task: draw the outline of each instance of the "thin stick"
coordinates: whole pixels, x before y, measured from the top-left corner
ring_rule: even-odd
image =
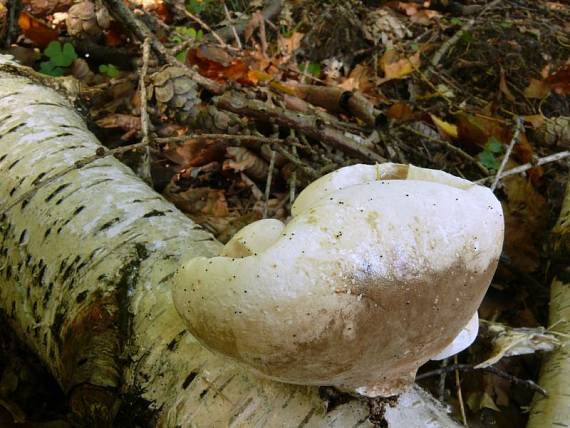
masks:
[[[499,175],[498,176],[499,180],[509,176],[518,174],[523,173],[529,170],[549,163],[558,161],[570,157],[570,151],[564,151],[557,153],[540,158],[535,162],[527,163],[517,167],[508,170]],[[486,182],[493,180],[496,176],[489,176],[476,181],[474,182],[477,184],[483,184]]]
[[[272,179],[275,162],[276,154],[275,150],[271,150],[271,155],[269,167],[267,177],[264,197],[263,218],[267,218],[268,208],[268,202],[271,189]]]
[[[210,139],[215,140],[233,140],[243,142],[253,142],[261,144],[295,144],[283,139],[250,135],[241,135],[223,134],[213,133],[211,134],[206,133],[202,134],[193,134],[171,137],[156,138],[154,142],[161,144],[180,142],[184,142],[188,140],[206,140]]]
[[[454,364],[448,366],[422,373],[416,377],[416,381],[430,377],[439,375],[443,371],[449,372],[457,370],[462,371],[484,371],[507,380],[512,383],[516,384],[548,397],[547,391],[531,380],[522,379],[503,371],[492,366],[483,367],[477,368],[469,364]]]
[[[456,368],[455,373],[456,390],[460,407],[461,414],[463,423],[463,425],[467,427],[468,425],[465,410],[462,394],[461,384],[459,374],[459,372]],[[454,357],[454,362],[456,365],[458,360],[456,354]]]
[[[513,135],[506,152],[503,158],[494,180],[490,188],[493,192],[496,189],[497,185],[509,159],[515,144],[517,144],[519,140],[521,131],[523,126],[523,122],[521,117],[517,116],[515,119],[515,129]]]
[[[438,386],[439,396],[439,400],[443,402],[445,398],[445,384],[446,380],[447,372],[443,371],[440,374],[439,382]],[[446,367],[448,364],[449,360],[450,359],[446,358],[441,361],[441,367]]]
[[[150,148],[151,140],[149,134],[149,117],[147,107],[147,97],[145,80],[147,75],[150,52],[150,48],[151,38],[145,38],[143,43],[142,66],[139,78],[140,105],[141,127],[143,137],[142,142],[145,147],[145,152],[143,156],[142,164],[141,178],[152,187],[151,163]]]
[[[237,48],[241,50],[242,49],[242,45],[238,34],[235,27],[232,22],[232,19],[229,13],[229,11],[225,2],[224,0],[223,5],[225,14],[231,27],[232,32],[235,40]]]
[[[289,199],[291,205],[294,201],[295,199],[297,176],[297,172],[295,168],[292,172],[290,183],[290,195]],[[292,147],[292,152],[294,156],[297,156],[297,150],[295,146]]]
[[[211,34],[214,39],[218,42],[221,47],[226,48],[228,47],[225,41],[207,24],[203,21],[197,16],[188,11],[189,10],[184,9],[185,14],[191,19],[197,23],[205,30]]]
[[[458,147],[455,146],[446,141],[427,135],[417,130],[410,126],[406,125],[403,128],[427,140],[444,146],[466,160],[474,164],[483,174],[488,175],[489,173],[488,169],[473,157]]]
[[[443,57],[452,46],[457,43],[463,34],[465,32],[469,31],[474,25],[476,21],[475,19],[471,19],[464,24],[451,38],[444,42],[432,58],[431,63],[431,68],[435,68],[439,63]],[[501,0],[494,0],[486,6],[483,9],[479,14],[478,18],[480,17],[489,10],[493,8],[501,2]]]

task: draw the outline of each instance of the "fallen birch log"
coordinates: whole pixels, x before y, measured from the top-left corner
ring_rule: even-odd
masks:
[[[218,426],[319,426],[336,427],[371,426],[368,402],[356,397],[327,411],[326,403],[319,396],[318,388],[288,385],[257,378],[244,369],[207,351],[187,332],[174,307],[168,282],[182,257],[216,255],[222,246],[134,175],[131,170],[112,157],[98,156],[104,149],[66,99],[50,89],[19,75],[26,71],[0,55],[0,310],[18,336],[47,366],[68,397],[73,413],[82,423],[91,426],[109,426],[118,419],[121,426],[199,427]],[[416,386],[391,406],[386,405],[384,419],[389,427],[457,427],[440,404]]]
[[[547,398],[537,393],[533,401],[527,428],[560,427],[570,427],[570,277],[568,276],[570,248],[570,182],[565,191],[566,192],[558,222],[553,229],[551,240],[552,254],[552,269],[555,274],[551,284],[550,295],[549,320],[548,324],[552,333],[556,333],[560,340],[562,346],[544,356],[538,383],[548,392]]]

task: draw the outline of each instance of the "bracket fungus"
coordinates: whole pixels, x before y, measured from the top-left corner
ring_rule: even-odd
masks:
[[[335,386],[369,396],[389,396],[404,391],[413,381],[418,367],[430,359],[445,358],[469,346],[477,334],[477,310],[494,274],[502,248],[504,227],[501,205],[489,189],[443,172],[405,165],[387,163],[378,165],[355,165],[339,169],[310,184],[298,197],[292,207],[292,218],[286,225],[277,220],[259,220],[239,231],[225,246],[220,257],[189,259],[179,270],[173,280],[175,305],[193,335],[208,348],[228,356],[266,377],[288,383]]]

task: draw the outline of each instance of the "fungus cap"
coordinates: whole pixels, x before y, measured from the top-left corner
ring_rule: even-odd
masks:
[[[389,163],[371,166],[355,165],[339,169],[310,184],[299,196],[292,207],[292,218],[287,225],[275,220],[262,220],[251,224],[237,233],[225,246],[221,256],[208,259],[200,257],[187,260],[174,277],[174,302],[191,333],[208,348],[226,355],[266,377],[289,383],[338,386],[370,396],[389,396],[400,392],[412,383],[418,367],[430,359],[450,355],[469,345],[476,335],[477,309],[491,281],[501,252],[504,226],[500,203],[489,189],[440,171]]]

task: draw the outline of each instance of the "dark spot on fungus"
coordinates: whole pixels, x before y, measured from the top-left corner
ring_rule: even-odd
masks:
[[[197,377],[198,373],[193,371],[189,373],[189,374],[184,380],[182,384],[182,388],[185,390],[194,380]]]

